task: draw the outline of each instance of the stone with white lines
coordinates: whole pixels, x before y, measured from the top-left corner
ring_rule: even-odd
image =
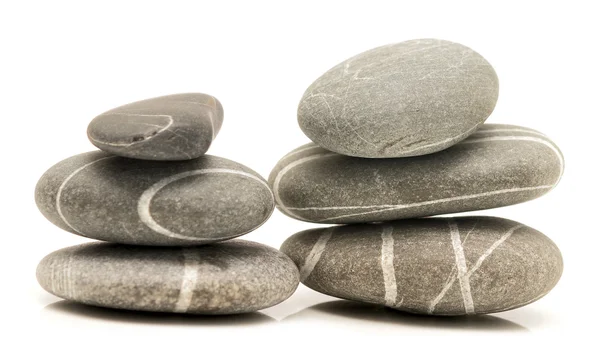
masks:
[[[319,292],[341,298],[378,304],[413,313],[440,315],[461,315],[499,312],[520,307],[535,301],[547,294],[558,282],[562,273],[563,263],[560,251],[552,241],[540,232],[511,220],[492,217],[459,217],[455,218],[428,218],[404,220],[374,224],[349,225],[307,230],[294,234],[283,243],[281,250],[291,258],[300,270],[302,283]]]
[[[448,41],[432,39],[420,39],[379,47],[359,54],[333,67],[314,82],[305,92],[298,107],[298,122],[305,134],[318,145],[337,153],[358,157],[375,158],[389,158],[415,156],[437,152],[451,146],[473,133],[491,114],[497,101],[499,85],[495,71],[483,57],[468,47]]]
[[[538,197],[550,191],[559,181],[563,173],[564,161],[561,152],[553,142],[538,131],[512,125],[484,124],[471,136],[450,148],[436,153],[415,157],[384,159],[369,159],[346,156],[329,151],[313,144],[308,144],[291,152],[280,160],[271,173],[269,181],[274,193],[277,207],[287,216],[306,221],[320,223],[354,223],[392,220],[486,209],[521,203]]]
[[[293,262],[284,254],[273,248],[253,242],[236,239],[199,247],[147,247],[98,242],[88,243],[55,251],[42,260],[37,269],[37,280],[45,290],[59,297],[91,305],[132,310],[184,313],[213,314],[230,314],[250,312],[272,306],[286,300],[298,286],[298,271]]]
[[[224,158],[206,155],[193,160],[168,162],[141,160],[119,157],[100,151],[95,151],[74,156],[56,164],[41,177],[36,187],[35,198],[38,207],[47,219],[64,230],[94,239],[128,244],[151,245],[196,245],[234,238],[254,230],[268,219],[274,208],[274,200],[272,192],[264,179],[248,167]]]
[[[151,160],[186,160],[196,158],[205,154],[221,127],[224,113],[220,102],[213,96],[200,93],[187,93],[164,96],[143,100],[118,107],[101,114],[92,120],[88,127],[87,133],[90,140],[97,147],[107,152],[124,157]]]

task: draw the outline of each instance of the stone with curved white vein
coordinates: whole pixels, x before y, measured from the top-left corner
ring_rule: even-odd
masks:
[[[222,106],[216,98],[210,95],[199,93],[186,93],[163,96],[139,101],[121,106],[96,116],[90,123],[87,132],[89,140],[97,147],[107,152],[120,156],[138,159],[157,160],[184,160],[196,158],[205,154],[221,127],[224,115]]]
[[[564,169],[564,159],[558,147],[548,138],[539,132],[526,128],[508,125],[485,124],[478,131],[462,142],[441,152],[417,157],[389,159],[368,159],[344,156],[313,146],[304,146],[283,157],[270,174],[269,180],[274,192],[277,206],[282,212],[294,218],[317,223],[354,223],[391,220],[494,208],[524,202],[545,194],[558,184]]]
[[[121,243],[147,245],[185,245],[204,244],[237,237],[256,229],[268,219],[274,207],[273,195],[266,181],[259,175],[247,167],[227,159],[206,155],[191,161],[177,162],[159,162],[122,158],[98,151],[78,155],[67,159],[50,168],[39,180],[36,189],[36,203],[43,214],[56,225],[70,232],[96,239]]]

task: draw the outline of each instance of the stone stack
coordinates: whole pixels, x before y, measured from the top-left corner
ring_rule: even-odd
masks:
[[[234,239],[259,227],[269,218],[274,208],[273,194],[265,180],[250,168],[227,159],[205,154],[221,127],[224,109],[216,98],[205,94],[177,94],[135,102],[110,110],[93,119],[88,128],[88,136],[91,142],[102,150],[76,155],[53,166],[39,179],[35,193],[36,204],[46,218],[59,227],[72,233],[106,242],[94,242],[59,250],[45,257],[38,266],[37,277],[41,286],[56,296],[92,305],[134,310],[210,314],[227,314],[249,312],[272,306],[288,298],[298,286],[298,270],[289,258],[277,250],[258,243]]]
[[[551,290],[561,277],[563,264],[560,252],[553,242],[538,231],[511,220],[490,217],[416,218],[459,212],[480,210],[516,204],[539,197],[554,188],[562,176],[564,165],[562,154],[554,143],[539,131],[513,125],[483,124],[494,109],[498,95],[498,79],[492,66],[479,54],[460,44],[440,40],[424,39],[384,46],[359,54],[330,69],[312,84],[305,93],[298,108],[298,119],[301,129],[314,142],[293,150],[279,161],[269,178],[278,208],[288,216],[309,222],[347,225],[303,231],[290,237],[280,248],[299,266],[301,282],[316,291],[342,298],[379,304],[414,313],[441,315],[457,315],[498,312],[519,307],[539,299]]]

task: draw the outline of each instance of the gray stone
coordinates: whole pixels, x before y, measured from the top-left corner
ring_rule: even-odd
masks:
[[[442,315],[461,315],[499,312],[520,307],[535,301],[548,293],[560,279],[563,267],[561,253],[554,243],[540,232],[511,220],[489,217],[461,217],[457,218],[434,218],[405,220],[386,223],[340,226],[302,231],[288,238],[281,247],[300,269],[300,281],[318,292],[341,298],[384,305],[412,313]]]
[[[206,314],[229,314],[251,312],[278,304],[288,298],[298,286],[298,271],[294,264],[287,256],[273,248],[253,242],[238,240],[231,240],[212,245],[197,247],[146,247],[95,242],[62,249],[48,255],[38,265],[37,278],[40,285],[47,291],[59,297],[91,305],[132,310]]]
[[[415,157],[388,159],[370,159],[350,157],[333,153],[313,144],[308,144],[293,151],[282,158],[273,170],[269,178],[278,208],[288,216],[309,222],[326,223],[349,223],[382,221],[486,209],[520,203],[539,197],[552,189],[562,177],[564,159],[557,146],[541,133],[527,128],[506,125],[486,124],[467,139],[452,147],[438,153]]]
[[[376,48],[357,55],[337,65],[318,78],[305,92],[298,109],[298,121],[305,134],[318,145],[335,152],[352,156],[371,158],[390,158],[422,155],[439,151],[449,147],[465,138],[487,119],[495,107],[498,95],[498,80],[494,69],[482,56],[465,46],[447,41],[432,39],[420,39]]]
[[[59,227],[73,233],[96,239],[128,244],[151,245],[188,245],[203,244],[236,237],[249,232],[258,227],[268,219],[274,208],[272,192],[262,177],[247,167],[226,159],[207,155],[189,161],[171,162],[147,161],[119,157],[98,151],[78,155],[60,162],[48,170],[38,182],[35,193],[36,204],[46,218]]]
[[[188,93],[165,96],[139,101],[110,110],[94,118],[89,125],[87,131],[88,137],[93,144],[99,148],[110,153],[130,158],[153,160],[186,160],[196,158],[205,154],[221,127],[223,119],[223,109],[220,103],[214,96],[198,93]]]

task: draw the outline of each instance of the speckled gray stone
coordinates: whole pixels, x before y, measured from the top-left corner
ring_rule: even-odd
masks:
[[[250,312],[275,305],[287,299],[298,286],[298,270],[287,256],[273,248],[253,242],[238,240],[231,240],[212,245],[197,247],[146,247],[95,242],[62,249],[48,255],[39,264],[37,270],[37,280],[45,290],[59,297],[91,305],[133,310],[209,314],[229,314]]]
[[[527,128],[506,125],[486,124],[467,139],[452,147],[438,153],[415,157],[388,159],[369,159],[350,157],[333,153],[313,144],[305,145],[284,156],[274,168],[269,178],[278,208],[290,217],[317,223],[349,223],[382,221],[485,209],[521,203],[538,197],[550,191],[560,180],[563,170],[563,157],[557,146],[541,133]]]
[[[511,220],[488,217],[414,219],[376,224],[355,225],[306,230],[295,234],[285,241],[281,248],[299,267],[301,282],[314,290],[336,297],[379,304],[414,313],[441,315],[457,315],[501,312],[528,304],[546,295],[560,279],[563,267],[561,253],[554,243],[540,232]]]
[[[494,109],[498,95],[498,80],[494,69],[482,56],[465,46],[447,41],[432,39],[420,39],[379,47],[359,54],[337,65],[318,78],[306,91],[299,105],[298,112],[299,125],[306,135],[317,144],[334,152],[352,156],[371,158],[389,158],[414,156],[432,153],[449,147],[470,135],[485,121]]]
[[[184,160],[196,158],[205,154],[221,127],[223,119],[223,109],[220,103],[214,96],[198,93],[188,93],[164,96],[140,101],[125,105],[108,111],[94,118],[89,125],[87,131],[88,137],[93,144],[103,150],[116,155],[131,158],[151,160]]]
[[[70,232],[96,239],[128,244],[151,245],[186,245],[203,244],[236,237],[257,228],[268,219],[274,208],[272,192],[262,177],[247,167],[227,159],[206,155],[189,161],[171,162],[148,161],[117,157],[101,151],[95,151],[68,158],[49,169],[38,182],[35,193],[36,204],[46,218],[59,227]]]

